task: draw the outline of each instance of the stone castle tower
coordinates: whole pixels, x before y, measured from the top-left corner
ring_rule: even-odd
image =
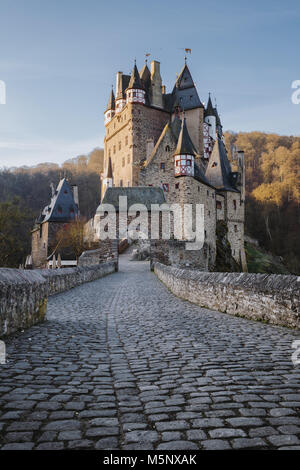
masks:
[[[216,258],[216,233],[218,221],[223,221],[227,229],[227,238],[230,244],[232,256],[242,268],[246,269],[244,246],[244,228],[245,176],[243,152],[235,152],[232,162],[229,162],[223,136],[221,121],[216,107],[212,106],[210,94],[206,107],[200,99],[189,69],[186,63],[178,77],[171,93],[166,93],[166,88],[162,84],[159,61],[152,61],[150,71],[146,63],[139,72],[135,63],[130,77],[118,71],[116,82],[116,93],[111,91],[105,115],[104,166],[105,172],[102,176],[102,197],[108,187],[154,186],[163,188],[167,202],[183,204],[203,204],[205,218],[206,268],[213,266]]]

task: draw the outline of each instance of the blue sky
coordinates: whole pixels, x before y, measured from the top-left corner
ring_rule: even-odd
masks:
[[[300,135],[300,106],[291,103],[291,82],[300,78],[299,56],[300,52],[300,1],[288,1],[200,0],[122,0],[0,0],[0,79],[6,83],[6,105],[0,104],[0,167],[30,165],[48,161],[60,163],[69,158],[88,153],[96,146],[102,147],[104,134],[103,115],[111,85],[115,83],[115,73],[119,70],[129,74],[136,57],[138,68],[143,66],[145,52],[151,53],[150,59],[160,60],[163,81],[169,92],[184,61],[184,47],[192,48],[188,63],[202,101],[206,101],[209,90],[216,98],[224,129],[239,131],[256,130],[291,135]]]

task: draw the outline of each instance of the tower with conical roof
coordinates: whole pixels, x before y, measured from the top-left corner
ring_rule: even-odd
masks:
[[[106,170],[103,176],[102,180],[101,195],[101,199],[103,198],[108,187],[113,187],[113,175],[111,157],[108,158],[108,159]]]
[[[105,124],[106,124],[111,121],[115,114],[115,98],[113,90],[113,88],[112,87],[108,102],[105,112]]]
[[[128,87],[126,90],[126,103],[134,103],[145,104],[145,91],[143,87],[137,67],[135,62],[132,72]]]
[[[185,175],[190,176],[194,176],[194,168],[196,152],[195,148],[190,138],[186,125],[186,118],[184,117],[182,121],[181,129],[179,135],[177,145],[174,154],[174,172],[175,176],[183,176]]]

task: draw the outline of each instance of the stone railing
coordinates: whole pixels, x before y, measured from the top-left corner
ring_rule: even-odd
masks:
[[[95,280],[111,273],[115,272],[116,268],[114,261],[91,266],[53,270],[49,269],[37,270],[24,270],[4,268],[0,268],[0,337],[13,333],[19,330],[24,329],[44,320],[46,313],[47,302],[48,296],[68,290],[81,284]]]
[[[0,337],[12,333],[19,329],[24,329],[44,319],[46,312],[48,293],[48,285],[46,280],[38,270],[31,271],[1,268],[0,271]]]
[[[272,324],[300,329],[300,296],[299,289],[300,285],[298,276],[289,275],[234,273],[214,273],[180,269],[156,263],[154,267],[154,271],[160,280],[177,296],[206,308],[254,320],[262,321]]]

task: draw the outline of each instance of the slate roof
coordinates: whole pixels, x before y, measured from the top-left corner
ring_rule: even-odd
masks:
[[[197,152],[193,144],[188,132],[186,125],[186,120],[184,117],[181,123],[181,128],[178,139],[176,148],[173,155],[187,154],[191,155],[195,155],[198,153]]]
[[[204,117],[209,116],[216,116],[215,112],[215,108],[213,107],[210,95],[209,93],[209,97],[207,105],[205,111],[204,115],[206,116]]]
[[[112,167],[111,157],[109,157],[108,160],[105,176],[107,178],[111,178],[111,179],[113,178],[113,174]]]
[[[115,109],[115,96],[113,90],[113,88],[110,93],[110,94],[107,106],[106,111],[113,109]]]
[[[99,212],[102,204],[110,204],[114,206],[116,211],[119,212],[119,196],[127,196],[127,206],[128,210],[133,204],[144,204],[149,212],[151,209],[151,204],[162,204],[166,203],[164,193],[162,189],[157,187],[139,186],[141,187],[115,187],[107,188],[106,192],[100,205],[96,211]]]
[[[187,65],[185,64],[177,79],[172,93],[173,97],[173,105],[176,101],[176,98],[179,103],[181,110],[186,110],[200,107],[204,107],[200,100],[195,86],[190,72]]]
[[[138,70],[136,64],[135,64],[133,69],[132,72],[128,87],[128,89],[143,89],[143,88]]]
[[[227,156],[227,152],[225,146],[223,142],[220,138],[217,138],[211,155],[208,164],[205,174],[208,181],[217,189],[238,192],[234,184],[233,175],[230,163]]]
[[[64,177],[60,181],[55,192],[52,197],[49,205],[45,206],[40,216],[37,220],[37,223],[52,222],[69,222],[75,219],[79,212],[78,207],[74,200],[73,192],[69,183]]]

